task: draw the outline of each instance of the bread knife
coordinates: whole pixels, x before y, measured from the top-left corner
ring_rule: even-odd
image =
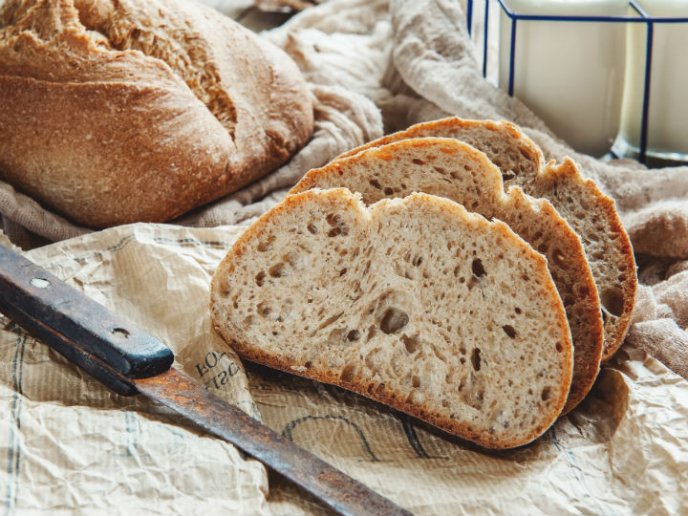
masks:
[[[344,515],[409,515],[407,511],[288,440],[234,406],[213,395],[188,375],[172,367],[174,357],[172,351],[159,340],[94,301],[27,259],[5,247],[0,246],[0,311],[116,393],[127,396],[141,394],[173,410],[205,431],[229,442],[296,484],[338,513]]]

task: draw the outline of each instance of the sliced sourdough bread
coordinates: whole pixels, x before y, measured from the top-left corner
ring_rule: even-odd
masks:
[[[608,360],[622,344],[629,327],[637,288],[636,265],[629,237],[622,225],[612,199],[601,192],[593,181],[584,178],[573,161],[567,158],[561,165],[551,163],[543,167],[543,156],[537,145],[514,125],[508,122],[465,120],[454,117],[415,125],[406,130],[379,139],[345,153],[342,157],[355,154],[367,148],[376,147],[407,138],[428,137],[441,137],[454,138],[467,143],[482,151],[502,171],[505,187],[520,185],[527,194],[547,199],[581,237],[601,301],[605,336],[602,361]]]
[[[212,282],[211,309],[214,325],[223,338],[244,358],[315,380],[337,385],[391,406],[484,447],[499,449],[525,445],[540,435],[555,421],[565,404],[571,379],[572,345],[564,310],[549,273],[545,259],[501,222],[490,222],[449,200],[419,193],[403,199],[384,200],[368,208],[348,189],[311,190],[288,198],[264,215],[245,232],[218,267]]]
[[[453,139],[439,138],[422,138],[405,140],[360,152],[352,157],[340,159],[320,169],[312,170],[292,189],[292,193],[318,188],[346,187],[353,192],[360,192],[365,204],[372,204],[384,198],[406,196],[413,192],[423,192],[449,198],[486,217],[500,219],[534,248],[547,257],[550,272],[565,306],[574,345],[574,369],[572,385],[564,412],[572,410],[590,392],[599,371],[603,340],[603,332],[599,300],[593,278],[579,237],[547,200],[529,198],[518,186],[511,189],[508,194],[504,194],[501,173],[482,152],[469,145]],[[518,285],[520,278],[514,276],[513,285]]]

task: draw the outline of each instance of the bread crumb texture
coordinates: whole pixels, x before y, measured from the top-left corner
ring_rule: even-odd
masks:
[[[472,146],[456,139],[427,137],[406,139],[367,149],[349,157],[341,158],[322,168],[312,170],[292,189],[292,193],[314,188],[344,187],[361,194],[365,203],[371,204],[383,198],[402,197],[414,192],[423,192],[449,198],[486,217],[502,220],[548,260],[548,267],[565,307],[574,343],[574,376],[565,411],[570,411],[582,401],[592,387],[599,371],[604,336],[599,299],[591,270],[580,238],[547,200],[530,198],[517,185],[504,193],[502,172],[483,153]]]
[[[289,197],[247,230],[219,266],[213,279],[211,310],[216,329],[243,357],[309,378],[338,385],[402,410],[463,438],[489,448],[508,448],[528,443],[543,433],[554,421],[564,406],[571,379],[572,345],[564,310],[546,267],[546,261],[502,223],[489,221],[448,200],[419,193],[402,199],[383,200],[368,208],[346,189],[313,190]]]
[[[354,155],[368,148],[380,146],[409,138],[436,137],[454,138],[469,144],[481,151],[500,169],[506,189],[514,185],[520,186],[526,194],[547,199],[581,237],[585,251],[600,297],[604,327],[603,361],[609,360],[622,344],[630,324],[637,288],[636,264],[630,239],[622,225],[613,200],[602,192],[594,182],[585,178],[572,160],[566,159],[560,164],[551,163],[543,165],[544,158],[539,147],[513,124],[503,121],[467,120],[454,117],[416,124],[406,130],[386,136],[345,153],[342,157]]]

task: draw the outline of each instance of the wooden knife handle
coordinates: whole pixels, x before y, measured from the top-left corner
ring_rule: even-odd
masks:
[[[132,395],[138,393],[132,380],[154,376],[169,369],[173,361],[173,352],[160,341],[121,317],[111,313],[105,307],[89,298],[30,261],[5,247],[0,246],[0,311],[94,377],[119,394]]]

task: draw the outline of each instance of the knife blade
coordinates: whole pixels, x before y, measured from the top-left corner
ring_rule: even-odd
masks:
[[[125,396],[141,394],[170,408],[205,431],[229,442],[304,489],[339,514],[348,515],[385,514],[406,516],[410,513],[272,430],[234,406],[215,396],[185,373],[172,367],[174,359],[172,351],[159,340],[125,319],[110,312],[104,307],[32,262],[7,248],[0,246],[0,311],[43,342],[51,347],[115,392]]]

